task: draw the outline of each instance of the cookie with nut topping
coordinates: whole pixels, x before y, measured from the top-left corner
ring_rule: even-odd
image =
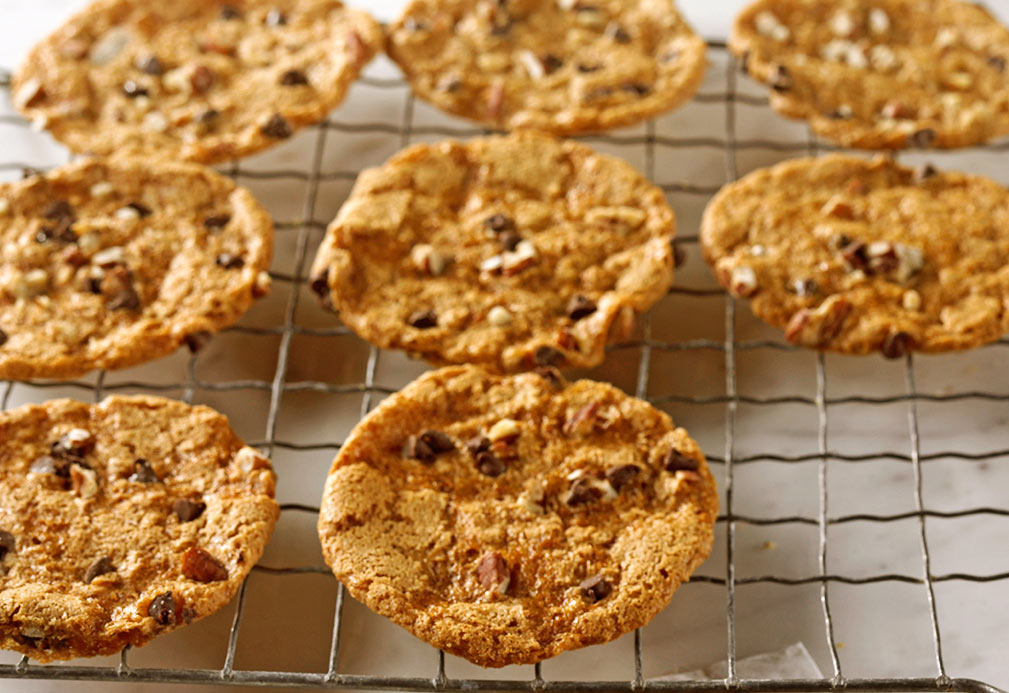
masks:
[[[808,120],[814,131],[845,146],[867,149],[950,148],[974,145],[1009,133],[1009,31],[978,3],[954,0],[756,0],[737,17],[728,45],[749,74],[770,87],[771,106],[787,117]]]
[[[661,191],[625,163],[579,144],[533,133],[515,133],[509,136],[418,145],[403,151],[381,167],[365,171],[327,233],[313,266],[313,287],[351,329],[380,347],[403,349],[437,363],[479,363],[490,368],[513,371],[542,366],[590,367],[603,361],[606,342],[628,337],[636,317],[664,295],[672,282],[675,218]]]
[[[246,189],[202,166],[157,159],[86,159],[18,182],[0,185],[0,370],[0,379],[74,377],[94,368],[118,369],[167,355],[185,343],[195,350],[220,329],[237,321],[255,299],[270,289],[268,271],[274,230],[269,216]]]
[[[910,351],[937,352],[966,349],[997,340],[1009,330],[1009,273],[1009,189],[980,176],[938,171],[932,165],[912,170],[881,157],[871,161],[840,155],[791,161],[752,173],[722,190],[707,207],[701,229],[702,248],[720,283],[737,297],[749,298],[755,315],[784,331],[789,342],[812,348],[858,354],[880,351],[893,359]]]
[[[428,373],[385,401],[356,427],[335,459],[326,482],[318,528],[326,561],[354,597],[436,647],[486,667],[534,663],[574,648],[607,642],[649,622],[710,552],[718,505],[714,480],[696,443],[665,414],[607,384],[585,380],[567,384],[555,369],[501,377],[474,366],[455,366]]]
[[[96,0],[32,49],[12,81],[13,101],[20,111],[77,153],[109,154],[127,151],[141,154],[164,153],[173,158],[212,163],[245,156],[284,141],[300,128],[320,121],[343,100],[350,86],[383,43],[381,28],[366,13],[346,7],[338,0],[174,0],[161,4],[138,0]]]
[[[682,19],[671,0],[592,1],[558,0],[415,0],[406,7],[400,20],[390,28],[387,51],[403,70],[416,93],[445,111],[503,130],[528,129],[563,134],[605,130],[637,123],[679,106],[694,94],[702,80],[706,65],[706,44]]]
[[[93,405],[62,399],[0,413],[0,645],[42,662],[113,654],[128,646],[141,646],[158,635],[214,613],[228,603],[264,550],[280,510],[274,500],[275,478],[269,460],[237,438],[222,415],[210,409],[161,398],[113,396]]]

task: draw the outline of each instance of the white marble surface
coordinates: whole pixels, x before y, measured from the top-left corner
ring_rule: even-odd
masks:
[[[842,673],[849,677],[937,675],[926,591],[922,585],[888,582],[868,585],[829,584]],[[848,403],[828,407],[828,446],[839,453],[876,456],[860,463],[828,462],[829,516],[913,512],[915,491],[911,465],[880,453],[909,454],[908,402],[879,405]],[[258,572],[251,577],[235,668],[325,671],[336,590],[335,580],[321,575],[275,577]],[[1009,687],[1005,650],[1009,635],[1009,592],[1006,581],[982,584],[953,581],[936,584],[935,594],[947,673]],[[705,666],[726,658],[726,588],[697,581],[686,586],[642,634],[644,673],[648,677]],[[737,654],[743,658],[803,641],[823,672],[832,673],[817,586],[753,584],[736,587]],[[881,574],[923,575],[916,518],[887,523],[855,521],[829,527],[828,572],[855,578]],[[431,676],[437,671],[435,651],[348,599],[339,661],[341,672]],[[750,517],[818,516],[818,461],[787,463],[758,459],[735,467],[734,513]],[[1009,448],[1009,405],[976,398],[918,404],[922,454],[957,450],[982,453]],[[1009,572],[1009,517],[928,518],[933,574]],[[924,505],[931,511],[952,512],[983,506],[1008,509],[1009,459],[1003,455],[972,461],[939,456],[922,464]],[[809,524],[762,525],[740,522],[736,528],[736,578],[768,575],[802,579],[817,574],[817,527]],[[805,404],[742,404],[735,426],[736,459],[769,454],[814,456],[817,450],[817,409]],[[969,390],[1009,395],[1009,354],[1003,345],[964,354],[915,359],[914,372],[920,392],[943,395]],[[738,353],[738,392],[747,399],[816,395],[817,356],[755,348]],[[302,443],[341,440],[357,420],[362,397],[291,392],[283,396],[277,438]],[[223,661],[234,604],[216,616],[162,638],[130,655],[133,666],[219,668]],[[656,351],[652,355],[649,396],[724,396],[726,371],[721,351]],[[368,352],[357,338],[298,337],[293,340],[289,381],[362,382]],[[273,378],[279,339],[228,334],[218,337],[199,360],[197,375],[203,381]],[[31,44],[83,3],[79,0],[0,0],[0,67],[14,66]],[[724,298],[674,295],[663,300],[653,317],[653,339],[672,343],[693,338],[724,339]],[[826,356],[826,397],[883,397],[907,392],[902,363]],[[567,654],[543,664],[545,678],[604,679],[633,676],[633,638],[628,636],[608,645]],[[280,501],[316,504],[332,451],[277,451]],[[724,182],[724,157],[717,148],[658,149],[656,179],[714,185]],[[271,566],[322,565],[311,515],[286,513],[262,562]],[[331,133],[327,140],[323,170],[348,170],[382,161],[399,147],[396,136]],[[262,391],[213,392],[201,388],[194,397],[227,413],[240,434],[250,440],[264,439],[269,397]],[[687,404],[672,398],[660,403],[716,457],[724,454],[725,404]],[[404,92],[358,86],[333,118],[346,123],[399,123]],[[46,136],[0,123],[0,159],[47,165],[62,163],[68,154]],[[724,106],[695,103],[658,121],[660,135],[724,137]],[[803,127],[779,119],[768,108],[739,106],[739,137],[805,140]],[[299,216],[305,187],[297,181],[243,180],[281,220]],[[250,169],[307,168],[314,134],[306,133],[241,165]],[[136,381],[167,384],[185,379],[186,356],[179,354],[154,364],[107,375],[106,385]],[[723,36],[739,2],[683,0],[688,16],[709,37]],[[985,173],[1009,184],[1005,154],[971,151],[932,156],[937,163]],[[634,391],[639,353],[622,349],[592,375]],[[376,383],[399,388],[426,367],[387,352],[380,360]],[[274,295],[254,308],[243,324],[265,326],[281,323],[289,290],[278,282]],[[705,199],[672,193],[682,235],[695,235]],[[532,666],[485,672],[449,656],[448,676],[532,678]],[[678,277],[679,286],[713,288],[713,282],[693,243],[687,264]],[[69,387],[43,389],[17,385],[11,405],[58,396],[88,397],[88,391]],[[330,219],[349,189],[348,182],[323,183],[315,216]],[[780,339],[780,334],[759,324],[741,304],[735,321],[738,339]],[[2,691],[107,690],[108,685],[0,682]],[[698,574],[722,578],[726,573],[726,524],[720,522],[715,552]],[[278,232],[275,271],[293,271],[296,232]],[[300,326],[328,326],[334,323],[305,293],[295,318]],[[786,158],[786,153],[747,148],[738,155],[741,172]],[[715,52],[704,92],[724,90],[725,56]],[[644,167],[644,147],[602,147]],[[420,103],[415,111],[417,124],[444,123],[448,120]],[[368,3],[383,19],[394,16],[399,1]],[[394,76],[393,68],[379,60],[370,73]],[[1006,17],[1009,0],[989,3]],[[758,96],[762,91],[742,78],[741,88]],[[724,465],[715,465],[723,490],[724,509]],[[149,689],[125,683],[114,690]],[[11,110],[3,94],[0,112]]]

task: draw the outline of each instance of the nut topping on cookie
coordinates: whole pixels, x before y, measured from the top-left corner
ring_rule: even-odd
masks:
[[[94,560],[87,568],[83,578],[84,583],[91,583],[98,577],[106,574],[116,572],[116,570],[108,556],[103,556]]]
[[[203,583],[220,581],[228,579],[228,571],[219,561],[206,551],[198,547],[189,547],[182,556],[181,570],[183,575],[188,578]]]
[[[411,250],[411,260],[418,270],[429,274],[433,276],[439,276],[443,275],[451,261],[451,257],[443,254],[438,251],[430,244],[422,243],[414,246]]]
[[[485,590],[496,592],[501,595],[506,594],[511,583],[511,575],[508,564],[498,552],[487,552],[481,559],[477,567],[477,575],[478,579]]]
[[[565,423],[563,429],[564,433],[569,436],[577,435],[582,436],[589,434],[593,431],[597,418],[597,414],[601,406],[598,401],[593,401],[583,406],[574,413]]]
[[[579,585],[579,589],[583,597],[593,603],[598,602],[610,595],[612,591],[612,586],[600,575],[596,575],[582,581]]]
[[[180,522],[189,522],[200,517],[206,508],[206,504],[201,501],[194,501],[187,499],[178,499],[173,504],[172,508]]]
[[[81,460],[94,448],[94,439],[91,433],[85,429],[73,428],[63,435],[50,446],[52,456],[72,461]]]
[[[171,591],[157,595],[150,603],[148,609],[148,614],[160,625],[174,625],[176,621],[176,613],[177,607],[176,602]]]
[[[87,499],[92,498],[98,494],[99,489],[97,477],[97,473],[89,467],[81,463],[74,462],[70,466],[69,471],[72,491],[83,499]]]
[[[521,429],[519,425],[515,420],[508,418],[503,418],[494,424],[487,433],[487,438],[492,442],[516,437],[521,433]]]
[[[133,464],[134,470],[132,474],[128,477],[129,481],[137,483],[161,483],[162,479],[158,476],[148,460],[140,458],[135,460]]]
[[[699,467],[699,463],[696,459],[683,454],[673,447],[666,456],[663,462],[663,468],[667,471],[671,472],[684,471],[696,471]]]

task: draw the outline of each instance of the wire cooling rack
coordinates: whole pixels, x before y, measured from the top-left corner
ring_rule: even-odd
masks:
[[[922,462],[940,459],[984,461],[1009,457],[1009,450],[922,454],[919,433],[919,404],[977,400],[1007,402],[1009,395],[975,391],[923,394],[917,390],[913,354],[904,359],[904,391],[883,396],[828,396],[828,372],[823,354],[815,355],[815,396],[750,396],[740,393],[737,365],[740,354],[753,350],[797,351],[782,341],[737,339],[737,302],[719,289],[676,286],[672,295],[724,300],[724,340],[692,339],[669,341],[653,338],[655,313],[643,316],[639,340],[614,346],[611,351],[637,352],[636,394],[660,406],[676,403],[724,406],[724,446],[721,455],[709,454],[710,463],[723,470],[723,514],[717,521],[725,533],[725,575],[697,575],[691,582],[725,587],[727,676],[713,681],[671,681],[644,677],[641,630],[633,634],[633,676],[622,680],[600,681],[553,680],[537,664],[527,680],[449,677],[444,653],[431,652],[431,676],[341,674],[339,663],[346,598],[342,584],[337,586],[327,671],[280,671],[236,668],[236,650],[247,613],[247,580],[239,592],[222,667],[214,669],[132,667],[130,649],[122,651],[118,666],[36,665],[23,658],[18,664],[0,665],[0,678],[427,691],[457,690],[600,691],[663,690],[700,691],[730,690],[745,691],[999,691],[996,687],[973,679],[952,678],[947,670],[935,593],[936,584],[952,582],[987,583],[1009,580],[1009,573],[934,572],[926,528],[927,518],[1009,517],[1006,508],[976,507],[948,512],[927,509],[922,492]],[[293,272],[272,272],[274,282],[290,287],[281,325],[262,327],[239,325],[226,331],[242,335],[280,338],[272,379],[237,379],[220,382],[198,377],[199,352],[189,356],[184,382],[107,382],[103,371],[93,380],[30,383],[34,388],[88,390],[96,402],[111,391],[181,392],[183,401],[192,401],[197,392],[261,391],[270,397],[264,439],[251,442],[267,453],[339,450],[339,441],[310,444],[278,437],[278,420],[285,395],[302,392],[361,396],[360,415],[366,414],[378,398],[394,391],[375,382],[382,351],[371,346],[360,382],[289,381],[292,343],[296,338],[354,338],[346,327],[302,327],[297,317],[313,249],[311,239],[321,233],[328,220],[316,218],[321,185],[327,181],[354,181],[358,170],[323,171],[323,156],[329,134],[367,133],[383,135],[404,146],[417,137],[466,137],[483,134],[476,128],[417,125],[413,99],[401,79],[364,78],[370,88],[405,92],[400,124],[342,122],[331,119],[312,129],[313,145],[308,169],[260,170],[241,169],[237,161],[224,171],[237,179],[299,182],[305,186],[300,218],[275,220],[278,234],[295,234]],[[848,678],[843,671],[831,602],[832,586],[904,583],[924,592],[934,665],[912,678]],[[740,587],[757,584],[816,588],[830,670],[824,679],[754,680],[737,676],[737,594]],[[724,181],[733,181],[740,176],[739,153],[757,149],[814,156],[821,146],[811,134],[802,139],[744,139],[738,134],[738,106],[767,108],[767,99],[737,91],[737,67],[723,42],[709,41],[712,55],[727,62],[724,87],[696,95],[695,102],[724,108],[725,130],[722,137],[670,137],[657,134],[656,123],[648,123],[640,135],[588,136],[588,142],[643,152],[645,173],[655,181],[657,155],[691,147],[711,148],[724,155]],[[855,575],[828,571],[829,529],[857,522],[894,523],[914,521],[921,557],[918,571]],[[905,512],[829,515],[828,463],[877,462],[882,459],[910,464],[913,471],[914,509]],[[769,461],[793,465],[805,463],[817,464],[818,513],[761,518],[736,511],[737,473],[746,464]],[[764,527],[799,525],[817,529],[816,572],[810,575],[737,575],[738,531],[742,524]],[[844,405],[870,408],[890,404],[906,405],[907,453],[844,454],[829,446],[828,409]],[[816,408],[816,453],[788,455],[777,452],[737,454],[737,433],[742,406],[779,407],[786,405]],[[652,377],[654,355],[720,351],[724,355],[725,394],[715,396],[665,394]],[[259,566],[253,572],[282,576],[331,573],[325,565]],[[695,196],[703,202],[721,186],[667,182],[660,186],[669,194]],[[284,504],[281,514],[317,514],[318,508],[303,504]],[[27,384],[0,383],[0,404],[6,410],[15,389]],[[0,172],[35,168],[31,161],[0,161]],[[699,241],[694,228],[680,232],[678,242],[692,247]],[[15,116],[0,116],[0,125],[28,128],[28,124]],[[978,646],[1004,649],[1009,632],[1002,632],[1002,642],[981,642]],[[0,71],[0,87],[9,88],[9,74]],[[995,144],[989,150],[1007,151],[1007,144]],[[992,608],[1006,610],[1009,599]]]

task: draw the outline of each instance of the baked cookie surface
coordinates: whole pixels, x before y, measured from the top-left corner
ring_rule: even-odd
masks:
[[[272,248],[273,222],[248,191],[204,167],[158,159],[120,159],[83,160],[19,182],[0,185],[0,370],[1,379],[75,376],[96,368],[120,368],[167,355],[186,342],[195,349],[212,333],[237,321],[256,297],[269,291],[268,267]]]
[[[490,667],[536,662],[574,648],[606,642],[647,623],[710,552],[718,502],[713,479],[698,445],[663,413],[609,385],[585,380],[567,384],[555,370],[496,377],[477,367],[461,366],[430,372],[384,402],[357,426],[336,457],[325,486],[318,528],[326,561],[356,599],[438,648]]]
[[[364,171],[328,232],[313,266],[313,288],[337,308],[344,323],[367,340],[385,348],[405,349],[437,363],[480,363],[496,369],[515,370],[548,365],[594,366],[602,361],[608,338],[627,338],[636,313],[644,311],[665,294],[672,282],[674,217],[661,191],[621,160],[598,154],[581,144],[532,133],[410,147],[379,168]]]
[[[1009,133],[1009,30],[978,4],[951,0],[757,0],[737,17],[729,45],[750,75],[771,87],[771,106],[788,117],[808,120],[814,131],[845,146],[869,149],[897,149],[907,147],[963,147]]]
[[[610,0],[588,3],[559,0],[511,0],[507,3],[484,0],[413,0],[390,31],[386,50],[404,71],[416,93],[445,111],[504,130],[532,129],[559,134],[604,130],[639,122],[680,105],[694,94],[701,83],[706,66],[706,45],[683,20],[670,0]]]
[[[40,661],[112,654],[129,645],[140,646],[159,634],[214,613],[230,601],[267,544],[279,511],[273,499],[275,478],[268,460],[236,438],[223,414],[159,397],[110,397],[95,406],[64,399],[0,412],[0,645]]]
[[[859,354],[878,350],[893,358],[912,350],[937,352],[970,348],[996,340],[1009,330],[1009,190],[992,180],[960,173],[940,172],[929,166],[914,171],[882,158],[870,161],[836,154],[816,159],[796,160],[755,172],[722,190],[709,205],[702,224],[700,243],[721,284],[737,297],[749,297],[754,314],[772,325],[785,329],[788,341],[813,348]]]
[[[318,122],[339,104],[362,68],[382,46],[382,30],[370,17],[335,0],[173,0],[156,4],[139,0],[99,0],[67,21],[31,51],[12,81],[13,102],[26,116],[42,125],[74,151],[93,154],[152,153],[208,163],[247,155],[282,141],[304,126]]]

